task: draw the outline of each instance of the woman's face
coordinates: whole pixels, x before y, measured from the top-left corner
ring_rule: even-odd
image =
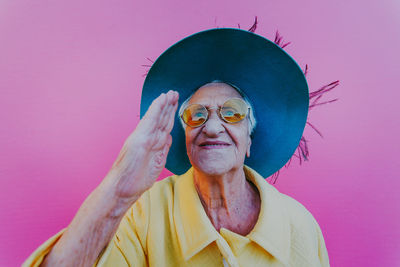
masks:
[[[192,128],[187,126],[185,131],[187,152],[190,162],[195,169],[209,175],[220,175],[243,167],[246,153],[250,153],[251,140],[248,130],[248,118],[234,124],[230,124],[220,119],[215,108],[220,107],[226,101],[231,98],[242,98],[238,92],[230,86],[224,83],[211,83],[203,86],[197,90],[190,100],[188,104],[201,104],[208,108],[213,108],[209,114],[209,118],[206,123],[196,128]]]

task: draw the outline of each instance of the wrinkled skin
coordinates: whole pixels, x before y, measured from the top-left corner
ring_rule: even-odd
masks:
[[[230,124],[222,120],[218,115],[216,109],[213,109],[207,122],[201,126],[196,128],[186,127],[185,131],[187,152],[188,156],[193,167],[197,170],[209,175],[219,175],[243,168],[243,165],[246,154],[250,154],[251,139],[248,130],[248,120],[246,119],[234,124]],[[241,98],[240,94],[229,85],[222,83],[211,83],[201,87],[191,98],[189,104],[201,104],[209,108],[214,108],[219,107],[226,101],[231,98]]]

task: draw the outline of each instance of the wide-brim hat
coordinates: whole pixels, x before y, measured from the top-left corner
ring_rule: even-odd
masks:
[[[292,156],[299,144],[306,123],[309,103],[308,86],[303,72],[296,62],[282,49],[274,43],[259,35],[245,30],[229,28],[219,28],[204,31],[188,36],[170,47],[153,63],[147,75],[143,86],[140,111],[140,117],[142,118],[153,100],[162,93],[172,89],[179,92],[179,105],[201,86],[212,81],[219,80],[232,84],[240,89],[248,97],[254,108],[257,125],[252,136],[251,155],[244,163],[260,173],[263,177],[267,177],[279,170]],[[177,116],[171,133],[173,140],[167,159],[166,168],[174,174],[183,174],[191,167],[186,150],[184,131]]]

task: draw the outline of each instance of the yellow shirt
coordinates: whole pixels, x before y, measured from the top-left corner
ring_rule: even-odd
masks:
[[[112,240],[98,258],[94,266],[204,266],[208,267],[217,266],[289,266],[298,267],[329,266],[328,256],[321,230],[313,217],[303,206],[293,199],[279,192],[252,169],[245,167],[246,177],[259,189],[261,200],[261,206],[258,220],[252,231],[245,237],[223,228],[218,232],[213,226],[206,214],[194,186],[192,169],[180,176],[172,176],[154,184],[152,188],[143,194],[139,200],[128,210]],[[23,266],[38,266],[44,257],[62,234],[63,230],[36,250],[26,261]]]

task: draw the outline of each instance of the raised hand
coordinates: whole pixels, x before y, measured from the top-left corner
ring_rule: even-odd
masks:
[[[179,96],[177,92],[170,91],[166,94],[162,94],[153,101],[146,113],[133,132],[126,140],[119,154],[110,171],[113,175],[105,179],[114,179],[113,184],[116,185],[116,192],[117,196],[126,198],[135,197],[150,188],[157,178],[165,165],[167,156],[172,140],[170,133],[173,127],[175,115],[177,108]]]
[[[164,167],[172,139],[170,135],[173,125],[179,97],[177,92],[170,91],[166,94],[162,94],[154,100],[147,112],[134,131],[126,140],[119,154],[110,171],[99,186],[89,195],[81,206],[71,223],[46,257],[41,266],[92,266],[98,256],[114,235],[122,218],[131,205],[139,198],[142,193],[151,187]]]

